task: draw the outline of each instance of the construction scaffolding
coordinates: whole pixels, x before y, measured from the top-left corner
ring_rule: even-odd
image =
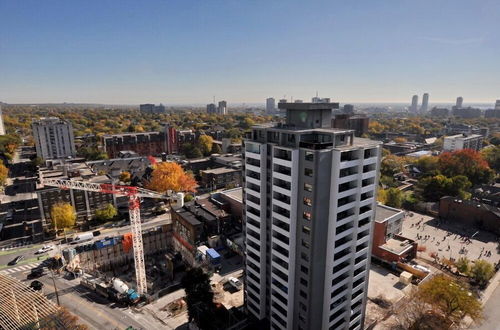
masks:
[[[42,328],[49,322],[52,324],[57,324],[56,318],[59,308],[52,302],[45,297],[39,292],[35,291],[13,277],[6,275],[0,275],[0,329],[16,330],[21,328],[28,329],[38,329]]]

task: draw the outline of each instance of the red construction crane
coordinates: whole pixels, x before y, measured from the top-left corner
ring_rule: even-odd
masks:
[[[141,222],[140,215],[140,198],[146,197],[150,198],[169,199],[169,197],[154,191],[132,186],[105,184],[63,179],[51,179],[42,177],[39,182],[43,185],[57,187],[63,189],[72,189],[111,194],[128,197],[130,220],[132,235],[137,287],[137,293],[142,294],[147,293],[147,286],[144,257]]]

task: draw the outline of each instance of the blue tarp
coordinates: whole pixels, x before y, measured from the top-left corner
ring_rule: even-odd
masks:
[[[206,252],[209,258],[213,259],[211,260],[220,259],[220,255],[215,249],[211,248],[206,251]]]

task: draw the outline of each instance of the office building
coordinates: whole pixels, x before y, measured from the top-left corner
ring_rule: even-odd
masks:
[[[429,95],[428,93],[424,93],[423,95],[421,109],[420,107],[420,112],[421,114],[425,114],[427,112],[428,108]]]
[[[266,99],[266,114],[271,115],[275,113],[276,105],[275,99],[271,97]]]
[[[216,105],[212,103],[211,104],[207,104],[206,108],[207,112],[207,113],[211,114],[215,114],[217,111]]]
[[[462,108],[463,106],[463,97],[459,96],[461,97],[457,97],[456,102],[456,103],[455,107],[458,108]]]
[[[2,108],[0,104],[0,136],[3,135],[5,135],[5,130],[4,126],[3,117]]]
[[[473,134],[469,135],[463,134],[459,134],[452,136],[444,136],[443,151],[455,151],[465,149],[472,149],[478,151],[482,148],[483,136],[478,134]]]
[[[477,108],[468,107],[466,108],[453,108],[452,111],[453,116],[458,117],[470,119],[473,118],[477,118],[481,117],[481,109]]]
[[[484,117],[487,118],[500,118],[500,107],[497,109],[489,109],[485,110]]]
[[[431,116],[436,117],[447,117],[449,114],[449,109],[445,108],[433,107],[430,112]]]
[[[50,159],[57,159],[61,158],[74,157],[76,153],[73,131],[72,124],[68,121],[53,117],[49,117],[45,118],[42,118],[38,121],[34,121],[32,124],[33,137],[34,137],[37,156],[45,160]]]
[[[500,100],[496,100],[495,107],[494,109],[496,110],[500,110]]]
[[[280,103],[278,107],[286,112],[286,124],[252,127],[251,136],[245,140],[245,153],[244,176],[245,182],[244,205],[246,260],[246,304],[249,314],[260,320],[268,320],[271,329],[362,329],[364,320],[371,249],[371,233],[381,149],[379,142],[354,137],[354,131],[330,129],[332,109],[338,109],[338,103]]]
[[[412,100],[410,108],[410,113],[416,114],[418,109],[418,95],[414,95],[412,98]]]
[[[217,112],[218,114],[223,115],[227,114],[227,102],[225,101],[219,101],[218,103]]]

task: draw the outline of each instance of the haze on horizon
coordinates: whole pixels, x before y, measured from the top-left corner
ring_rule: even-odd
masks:
[[[168,104],[209,103],[215,97],[233,103],[262,103],[267,96],[307,99],[316,94],[341,102],[394,102],[409,103],[412,94],[430,93],[430,103],[452,103],[457,96],[464,96],[464,103],[494,103],[500,96],[500,2],[492,0],[465,1],[362,1],[352,2],[330,1],[286,1],[281,2],[255,1],[113,1],[105,2],[93,0],[84,2],[52,1],[0,1],[0,64],[0,101],[11,103],[56,103],[65,102],[115,104],[164,103]]]

